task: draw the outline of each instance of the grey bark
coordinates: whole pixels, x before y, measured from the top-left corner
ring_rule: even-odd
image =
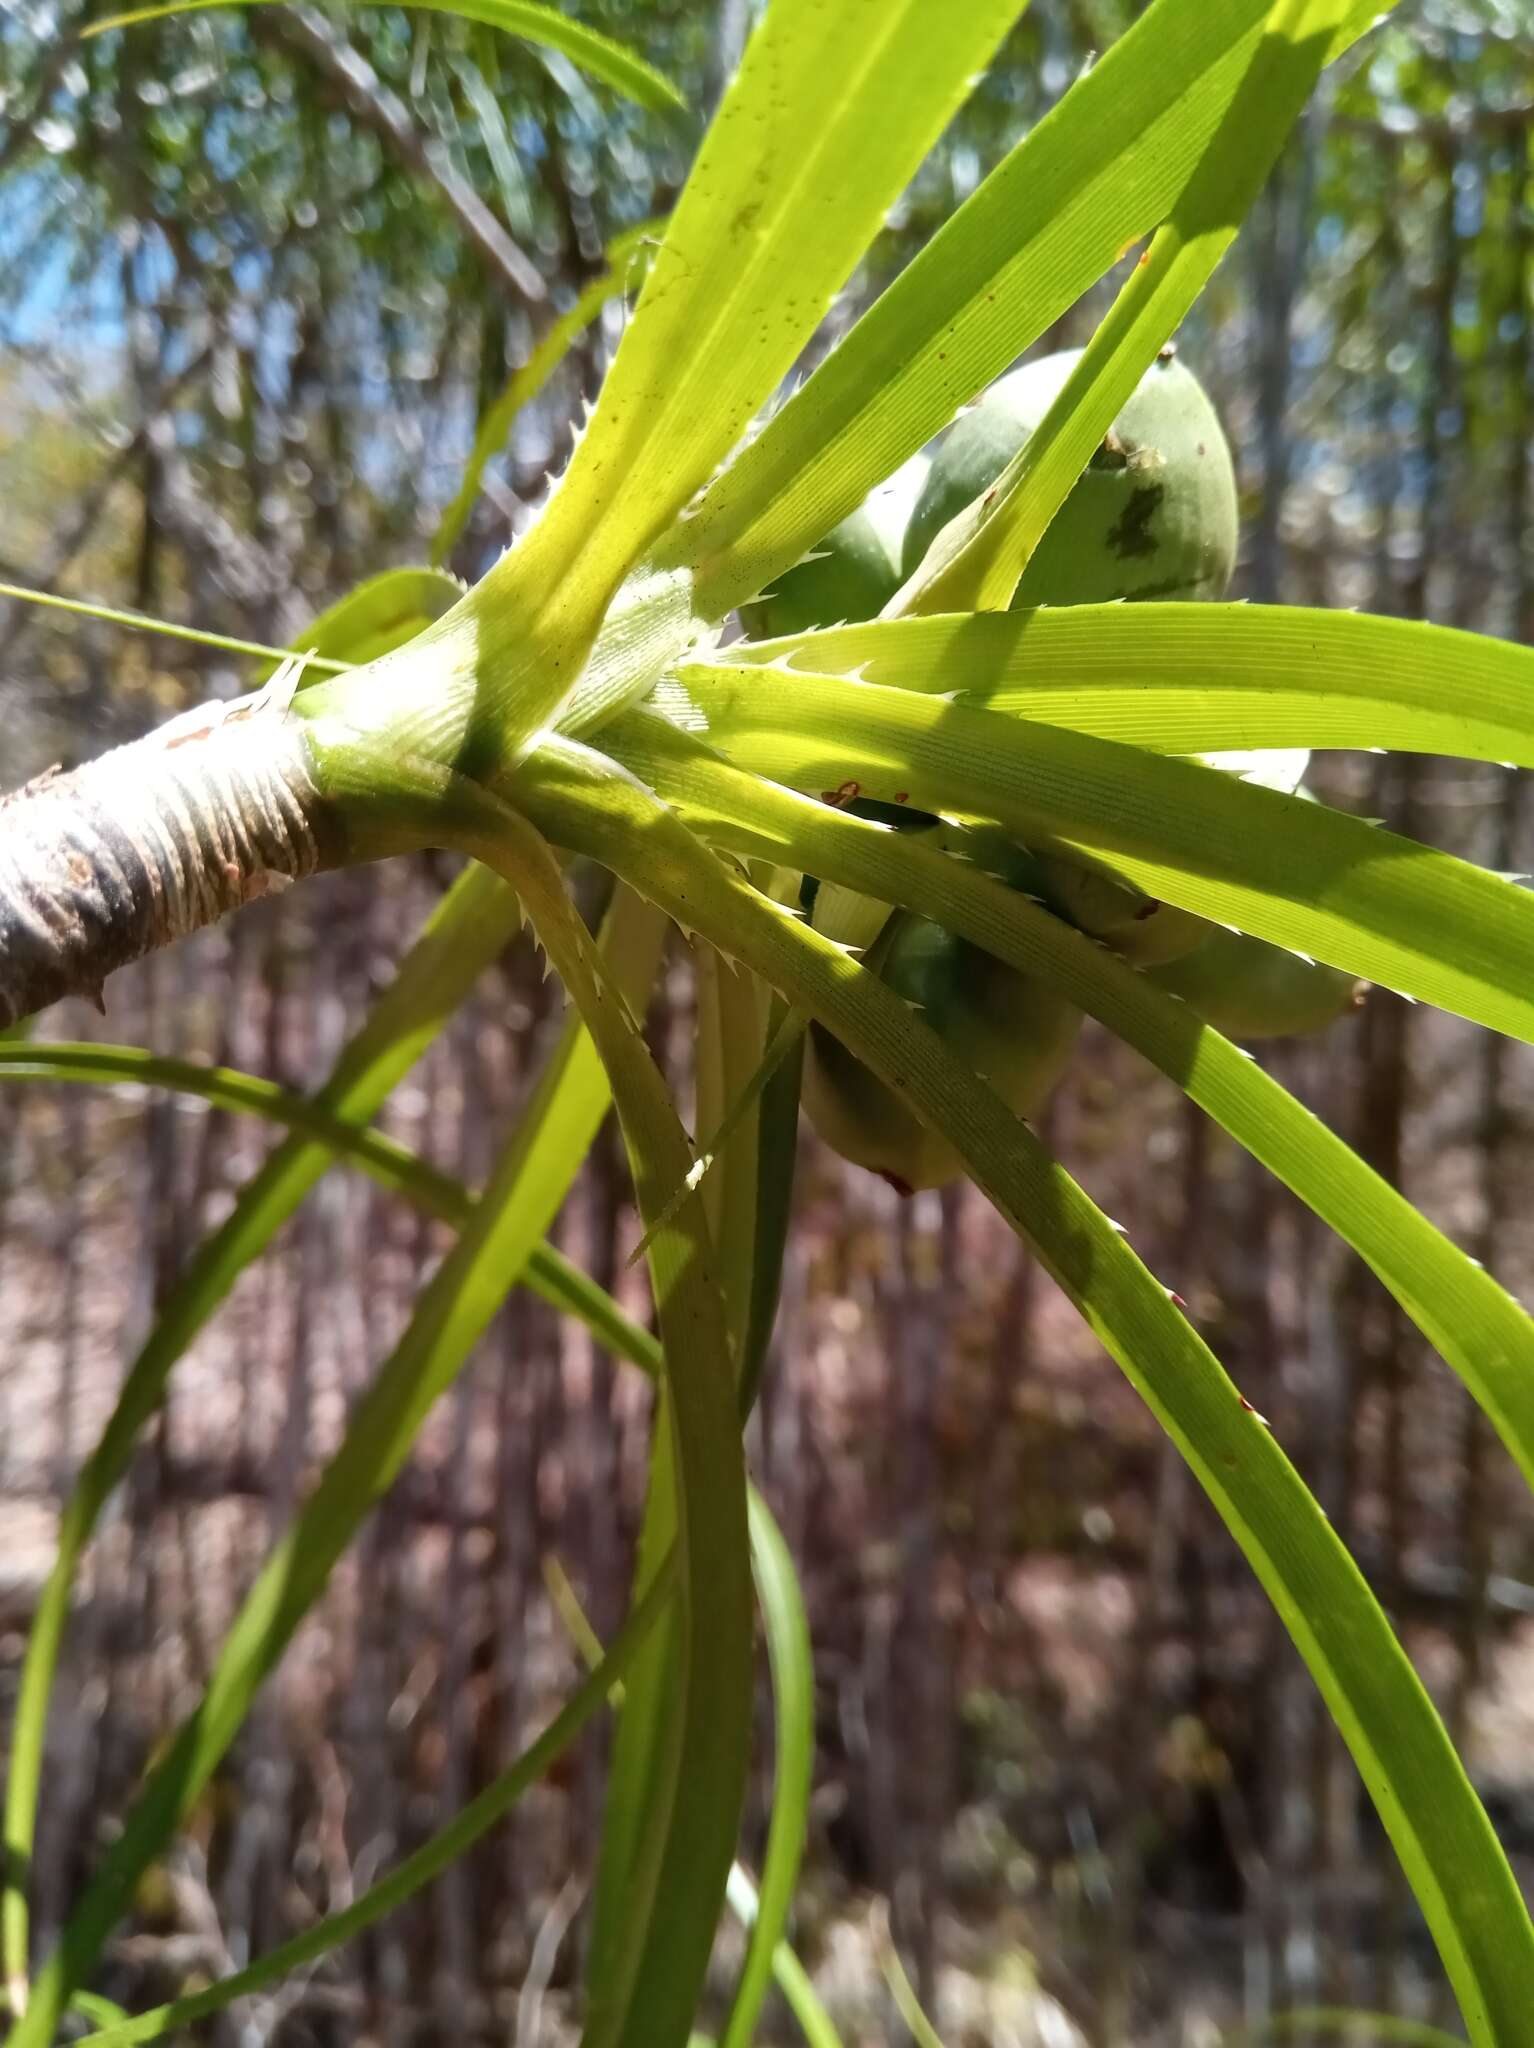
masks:
[[[337,836],[311,776],[301,728],[287,717],[280,700],[265,692],[231,705],[207,705],[66,775],[53,769],[0,801],[0,1029],[69,994],[101,1001],[108,973],[209,923],[265,893],[335,861]]]

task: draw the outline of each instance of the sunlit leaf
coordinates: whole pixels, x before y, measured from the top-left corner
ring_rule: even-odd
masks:
[[[676,203],[589,423],[544,515],[475,595],[481,661],[491,645],[511,664],[499,689],[515,710],[514,741],[534,731],[559,709],[576,680],[569,672],[621,582],[731,450],[797,358],[898,195],[1026,0],[972,0],[964,7],[935,10],[924,0],[777,0],[758,23]],[[572,729],[585,729],[612,709],[613,693],[589,683],[565,712]]]
[[[1159,602],[885,621],[837,628],[794,640],[734,643],[723,659],[734,668],[783,662],[801,674],[850,675],[1085,732],[1160,752],[1188,754],[1226,748],[1374,748],[1450,755],[1534,767],[1534,648],[1419,621],[1300,607]]]
[[[467,1187],[384,1134],[358,1125],[326,1109],[320,1099],[303,1097],[246,1073],[153,1055],[134,1047],[48,1041],[26,1045],[0,1044],[0,1083],[27,1081],[162,1087],[199,1098],[224,1109],[252,1114],[323,1144],[334,1156],[357,1165],[383,1187],[400,1194],[447,1224],[460,1228],[468,1219],[475,1197]],[[531,1290],[561,1312],[574,1315],[620,1355],[654,1372],[653,1340],[599,1286],[549,1242],[534,1247],[522,1278]]]
[[[618,784],[610,767],[571,747],[556,755],[562,791],[553,794],[554,759],[545,757],[549,810],[572,837],[580,816],[587,848],[716,944],[726,944],[796,1004],[808,1010],[958,1146],[976,1182],[1040,1258],[1167,1430],[1238,1541],[1302,1654],[1350,1748],[1430,1925],[1475,2044],[1492,2048],[1518,2036],[1534,1971],[1534,1931],[1505,1857],[1436,1712],[1343,1544],[1272,1437],[1159,1283],[1037,1140],[893,993],[810,927],[794,921],[713,856],[637,780]]]
[[[661,222],[646,222],[615,239],[609,248],[607,267],[581,290],[569,307],[559,314],[481,418],[458,491],[441,516],[429,552],[434,563],[445,561],[462,533],[477,500],[485,467],[505,444],[517,415],[542,391],[561,361],[610,300],[634,289],[642,281]]]
[[[688,699],[710,742],[743,767],[808,792],[857,781],[866,797],[993,818],[1030,840],[1096,851],[1147,893],[1520,1038],[1534,1039],[1534,973],[1519,965],[1534,960],[1534,898],[1493,875],[1333,810],[1262,788],[1199,765],[1052,726],[1033,725],[908,690],[752,669],[732,673],[700,667],[683,671]]]
[[[556,49],[585,71],[639,103],[664,111],[684,106],[679,92],[662,74],[619,43],[540,0],[408,0],[412,8],[476,20],[504,32]],[[166,3],[116,13],[92,22],[81,32],[83,38],[175,16],[230,5],[265,4],[265,0],[170,0]]]
[[[703,1982],[738,1830],[749,1747],[753,1682],[745,1470],[738,1425],[728,1325],[700,1200],[694,1195],[671,1224],[653,1234],[648,1255],[666,1362],[665,1393],[658,1426],[666,1431],[674,1482],[669,1492],[679,1556],[677,1646],[682,1659],[668,1692],[677,1709],[679,1773],[669,1811],[647,1810],[650,1826],[627,1870],[629,1923],[610,1970],[592,1980],[584,2039],[590,2048],[610,2042],[667,2048],[685,2041]],[[528,907],[529,918],[604,1061],[627,1147],[641,1216],[649,1221],[692,1164],[685,1134],[633,1014],[602,968],[547,851],[515,814],[501,807],[468,836],[473,850],[496,861]]]
[[[652,719],[633,716],[611,730],[625,758],[697,828],[739,853],[798,862],[812,872],[911,906],[1030,975],[1042,977],[1167,1074],[1364,1258],[1481,1404],[1534,1487],[1534,1323],[1513,1298],[1255,1062],[1115,955],[975,867],[879,825],[747,778]]]
[[[265,658],[275,666],[292,659],[292,651],[274,648],[267,644],[218,634],[134,612],[10,583],[0,583],[0,598],[33,605],[134,630],[162,634],[218,651]],[[354,665],[349,661],[332,661],[315,656],[313,666],[318,673],[339,673]]]
[[[771,583],[1049,327],[1134,243],[1157,226],[1182,190],[1251,61],[1271,0],[1156,0],[963,203],[754,441],[714,483],[667,555],[697,567],[699,610],[718,617]],[[1330,52],[1333,56],[1368,25],[1357,8]]]
[[[326,1144],[294,1135],[277,1148],[239,1195],[228,1217],[191,1253],[124,1379],[111,1416],[75,1481],[60,1520],[55,1556],[36,1606],[17,1692],[4,1808],[3,1945],[7,1977],[25,1983],[29,1959],[28,1910],[24,1887],[30,1862],[50,1696],[79,1562],[103,1506],[127,1469],[140,1434],[160,1403],[169,1373],[248,1265],[257,1257],[331,1164]],[[329,1118],[358,1127],[366,1125],[393,1087],[436,1036],[480,974],[520,928],[521,911],[510,891],[485,870],[471,870],[456,881],[360,1029],[343,1050],[315,1105]],[[367,606],[360,617],[365,632],[378,631],[378,615]]]
[[[1035,429],[986,494],[939,535],[899,599],[906,609],[933,612],[1006,609],[1040,540],[1140,380],[1187,313],[1230,245],[1313,88],[1331,43],[1349,11],[1348,0],[1280,0],[1269,13],[1251,61],[1198,164]]]

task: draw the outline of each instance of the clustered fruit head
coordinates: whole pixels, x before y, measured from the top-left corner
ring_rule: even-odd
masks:
[[[1196,379],[1168,348],[1146,374],[1052,522],[1021,578],[1013,607],[1219,598],[1226,590],[1237,553],[1237,504],[1232,456],[1213,408]],[[1139,967],[1209,1024],[1238,1038],[1266,1038],[1320,1029],[1358,1002],[1360,986],[1352,977],[1150,898],[1126,878],[1074,848],[1021,845],[993,829],[972,835],[984,866]],[[909,464],[742,614],[748,634],[773,637],[875,618],[918,567],[939,531],[990,487],[1039,424],[1079,358],[1075,351],[1035,360],[1000,380],[948,430],[930,464]],[[1020,1117],[1035,1113],[1066,1067],[1081,1015],[1053,990],[926,919],[809,883],[804,898],[818,927],[866,948],[863,958]],[[954,1147],[823,1027],[813,1026],[805,1066],[803,1104],[819,1136],[845,1158],[879,1173],[902,1192],[944,1185],[964,1170]]]
[[[780,637],[844,623],[862,622],[877,616],[903,583],[902,553],[914,505],[927,480],[929,465],[920,455],[907,464],[827,534],[801,562],[778,578],[771,588],[742,609],[742,622],[750,638]]]
[[[1043,982],[1019,974],[978,947],[928,920],[897,910],[872,950],[879,977],[922,1015],[966,1065],[986,1079],[1018,1117],[1038,1110],[1065,1068],[1081,1022],[1080,1012]],[[962,1160],[947,1139],[922,1121],[904,1101],[823,1028],[812,1025],[802,1099],[817,1133],[845,1158],[876,1171],[902,1192],[942,1186],[962,1174]]]
[[[1013,608],[1156,599],[1217,599],[1225,593],[1234,566],[1237,542],[1237,496],[1231,455],[1213,406],[1192,373],[1167,348],[1149,370],[1089,462],[1030,559],[1013,600]],[[902,558],[903,575],[911,576],[942,527],[993,484],[1042,420],[1080,358],[1077,350],[1036,359],[1001,379],[948,430],[907,525]]]

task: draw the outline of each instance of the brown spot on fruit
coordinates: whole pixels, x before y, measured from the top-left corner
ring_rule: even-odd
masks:
[[[1159,483],[1141,486],[1134,491],[1122,514],[1106,537],[1109,548],[1121,559],[1140,558],[1157,552],[1158,541],[1150,531],[1150,525],[1165,495],[1165,486]]]

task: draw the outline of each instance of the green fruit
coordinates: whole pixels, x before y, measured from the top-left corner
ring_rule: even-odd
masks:
[[[806,558],[780,576],[770,590],[741,609],[747,636],[758,639],[790,635],[839,624],[862,622],[876,617],[901,584],[900,555],[907,518],[928,471],[925,458],[915,458],[875,491],[812,549]]]
[[[1078,929],[1102,940],[1125,958],[1143,966],[1161,965],[1187,955],[1207,941],[1214,928],[1202,917],[1152,897],[1104,867],[1052,853],[1035,856],[1040,879],[1039,892],[1050,908]]]
[[[1359,1004],[1365,985],[1354,976],[1252,937],[1221,930],[1180,961],[1150,971],[1149,980],[1182,998],[1205,1022],[1229,1036],[1244,1039],[1276,1038],[1320,1030]]]
[[[916,1005],[960,1060],[983,1076],[1019,1117],[1035,1112],[1063,1070],[1080,1024],[1080,1012],[1044,984],[1019,974],[980,949],[927,920],[903,912],[896,915],[869,963],[898,995]],[[946,1138],[923,1123],[898,1093],[870,1071],[822,1026],[811,1026],[802,1102],[820,1137],[846,1159],[879,1173],[902,1193],[945,1185],[965,1171],[960,1157]]]
[[[780,576],[770,591],[741,610],[750,638],[771,638],[847,622],[859,622],[875,617],[900,584],[898,569],[883,535],[865,505],[838,524],[806,558]]]
[[[1052,522],[1023,574],[1012,607],[1155,599],[1216,599],[1225,592],[1237,551],[1237,500],[1230,451],[1211,404],[1191,373],[1168,350],[1151,366]],[[1001,379],[947,433],[916,504],[905,538],[902,572],[909,578],[942,527],[990,487],[1039,424],[1080,356],[1073,350],[1038,359]]]

